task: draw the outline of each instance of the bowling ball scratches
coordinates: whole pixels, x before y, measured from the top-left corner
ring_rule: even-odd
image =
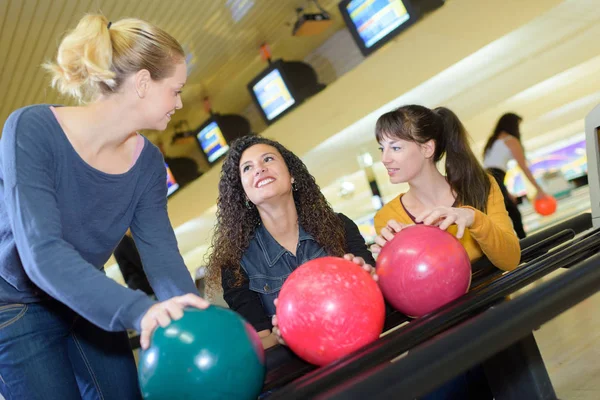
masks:
[[[291,349],[307,361],[317,365],[324,365],[355,350],[365,344],[379,337],[382,328],[385,310],[382,294],[369,273],[356,264],[340,258],[324,257],[305,264],[297,269],[287,280],[280,293],[277,314],[282,336]],[[281,307],[287,303],[294,306]]]
[[[467,291],[471,281],[471,271],[470,262],[465,250],[457,239],[449,233],[432,226],[414,225],[401,231],[389,242],[384,247],[378,259],[376,270],[379,276],[380,287],[385,297],[392,306],[407,315],[412,316],[422,316],[457,298]]]

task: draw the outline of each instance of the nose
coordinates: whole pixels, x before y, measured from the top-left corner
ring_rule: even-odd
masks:
[[[175,109],[180,110],[178,109],[182,109],[183,105],[181,97],[181,95],[180,95],[178,96],[177,97],[177,102],[175,106]]]
[[[385,148],[384,148],[381,154],[381,159],[383,164],[389,164],[391,161],[389,154],[389,151]]]
[[[260,164],[258,167],[255,171],[255,175],[257,176],[262,173],[266,171],[266,169],[264,165]]]

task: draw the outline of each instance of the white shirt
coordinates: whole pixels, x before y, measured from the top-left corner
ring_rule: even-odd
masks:
[[[508,161],[514,158],[512,151],[508,147],[503,139],[497,139],[493,144],[491,148],[485,154],[483,162],[483,166],[485,169],[490,168],[496,168],[506,172],[507,166]]]

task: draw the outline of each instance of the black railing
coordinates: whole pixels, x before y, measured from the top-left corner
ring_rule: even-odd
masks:
[[[435,312],[399,328],[373,343],[338,361],[308,374],[274,393],[271,398],[288,398],[292,399],[311,398],[324,390],[334,387],[340,382],[361,374],[366,370],[388,361],[421,344],[439,334],[502,301],[509,295],[559,268],[566,268],[595,254],[600,248],[600,231],[596,231],[570,246],[563,245],[561,249],[549,252],[536,260],[500,277],[488,285],[481,286]]]
[[[507,295],[558,268],[571,266],[576,261],[591,254],[595,245],[590,244],[590,238],[596,235],[595,230],[578,238],[570,244],[564,244],[578,234],[591,228],[591,214],[584,213],[521,240],[522,255],[521,261],[527,263],[516,271],[505,274],[496,268],[485,258],[473,264],[472,292],[430,315],[414,321],[344,359],[306,375],[317,368],[299,359],[287,347],[277,346],[267,350],[266,355],[268,373],[264,390],[280,387],[304,375],[290,386],[290,390],[312,381],[322,379],[330,385],[337,380],[360,374],[363,369],[376,364],[377,355],[384,352],[381,348],[393,338],[405,336],[410,339],[411,346],[421,343],[497,303]],[[397,311],[386,318],[386,331],[395,328],[409,319]],[[584,241],[573,250],[579,252],[577,258],[565,263],[567,259],[564,249],[578,243]],[[139,348],[139,335],[129,339],[133,348]],[[356,361],[374,350],[375,353],[355,365]],[[278,395],[284,395],[288,388],[283,388]],[[560,260],[550,260],[555,255],[559,255]],[[546,259],[551,261],[546,266],[541,265]],[[551,249],[555,250],[548,254]]]
[[[545,228],[541,231],[526,237],[520,241],[522,249],[527,248],[539,242],[542,238],[551,236],[559,232],[568,229],[572,229],[576,234],[583,232],[592,228],[592,222],[591,213],[588,212],[582,213],[574,217]]]
[[[455,329],[451,330],[416,349],[395,362],[376,365],[353,379],[344,381],[324,392],[313,391],[318,398],[337,399],[361,399],[365,398],[388,399],[411,399],[426,394],[448,380],[515,343],[528,335],[536,328],[594,294],[600,291],[600,254],[596,254],[573,266],[568,271],[512,300],[492,308]]]
[[[555,225],[549,229],[536,233],[521,241],[522,254],[520,262],[528,262],[545,254],[550,250],[574,238],[575,235],[591,228],[591,216],[588,212]],[[267,350],[266,354],[268,374],[264,386],[265,390],[280,387],[317,368],[305,362],[292,353],[288,348],[278,345]],[[473,275],[471,288],[475,288],[487,284],[501,276],[503,272],[494,266],[485,256],[473,264]],[[385,332],[393,329],[410,320],[406,316],[398,312],[394,312],[386,317]]]

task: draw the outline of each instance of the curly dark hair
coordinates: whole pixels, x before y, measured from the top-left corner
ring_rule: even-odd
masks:
[[[240,262],[245,251],[248,247],[257,226],[261,221],[257,208],[254,206],[246,207],[246,196],[240,177],[239,166],[242,154],[247,149],[258,144],[264,144],[274,147],[281,155],[295,183],[293,195],[298,215],[298,222],[307,233],[311,234],[330,256],[340,256],[344,255],[345,235],[343,222],[333,210],[325,198],[315,180],[299,157],[277,142],[260,136],[249,135],[240,138],[231,143],[229,151],[223,162],[219,186],[219,195],[217,201],[216,223],[208,258],[206,278],[207,285],[212,291],[221,287],[221,271],[230,267],[236,280],[232,285],[239,286],[243,281]]]

